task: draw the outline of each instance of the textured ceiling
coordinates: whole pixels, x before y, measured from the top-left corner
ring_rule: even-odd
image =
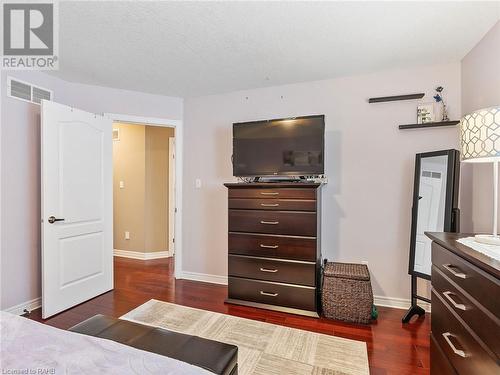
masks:
[[[459,61],[500,18],[500,2],[230,2],[60,2],[60,70],[52,74],[71,81],[183,97],[196,96],[364,73],[400,67]]]

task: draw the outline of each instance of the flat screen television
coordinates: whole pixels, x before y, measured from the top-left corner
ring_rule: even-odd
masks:
[[[316,175],[324,174],[324,134],[325,128],[324,115],[317,115],[280,119],[237,123],[233,123],[233,175],[238,177],[265,176],[293,176]]]

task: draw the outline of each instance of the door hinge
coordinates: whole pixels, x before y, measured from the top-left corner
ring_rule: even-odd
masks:
[[[175,238],[172,239],[173,243],[175,243]]]
[[[176,209],[175,207],[174,212],[177,213],[177,208]]]

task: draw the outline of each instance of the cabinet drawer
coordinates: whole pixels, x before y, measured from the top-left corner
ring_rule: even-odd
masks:
[[[313,212],[316,211],[316,200],[281,199],[251,199],[235,198],[233,199],[229,199],[228,203],[229,209],[246,209],[269,210],[280,210],[303,211],[309,211]]]
[[[316,213],[291,211],[269,211],[247,210],[237,210],[229,209],[229,231],[234,232],[266,233],[273,234],[287,234],[303,236],[310,236],[315,237],[317,228],[316,217]]]
[[[316,200],[316,189],[298,188],[230,188],[228,192],[229,198],[259,198],[270,199],[274,198],[293,199],[303,199]]]
[[[431,334],[430,347],[430,375],[456,375],[455,371],[441,349],[437,343],[435,338]]]
[[[228,261],[228,268],[229,276],[233,276],[286,283],[311,286],[315,286],[316,264],[305,262],[280,260],[263,258],[251,257],[234,255],[230,255]]]
[[[461,288],[476,299],[482,305],[500,320],[500,299],[491,297],[500,295],[500,285],[499,281],[453,253],[434,242],[432,243],[432,262],[440,271]]]
[[[229,277],[228,288],[228,292],[229,298],[244,300],[261,303],[300,309],[305,310],[316,311],[316,288],[304,286],[292,286],[292,285],[233,277]]]
[[[440,347],[455,369],[460,374],[477,374],[486,375],[499,373],[500,368],[495,361],[485,350],[481,345],[468,331],[445,304],[440,296],[433,289],[432,294],[432,333]]]
[[[259,234],[233,233],[229,233],[228,240],[228,249],[230,254],[234,254],[265,257],[272,258],[280,258],[296,260],[312,261],[316,261],[317,244],[316,239],[290,236],[283,236]]]
[[[498,319],[488,314],[473,302],[458,289],[440,270],[433,266],[432,271],[432,286],[436,294],[440,295],[449,309],[455,312],[481,339],[490,349],[495,354],[497,359],[500,357],[500,337],[497,332],[500,332],[500,323]]]

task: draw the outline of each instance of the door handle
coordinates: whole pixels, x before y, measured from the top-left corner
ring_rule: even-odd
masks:
[[[461,357],[465,358],[466,356],[465,352],[462,350],[457,349],[451,341],[450,338],[453,335],[449,332],[446,332],[442,334],[442,335],[454,353],[455,354]]]
[[[58,221],[63,221],[66,219],[60,218],[56,218],[55,216],[51,216],[48,218],[48,222],[51,224],[52,224]]]
[[[277,192],[262,192],[259,194],[264,195],[279,195],[279,193]]]
[[[271,225],[275,225],[279,224],[279,221],[265,221],[261,220],[260,223],[263,224]]]
[[[278,293],[270,293],[262,291],[260,291],[260,294],[266,296],[274,297],[278,296]]]
[[[271,204],[261,203],[260,205],[264,207],[277,207],[280,205],[277,203]]]
[[[280,246],[276,245],[268,245],[260,244],[261,249],[262,248],[276,249]]]
[[[265,272],[271,273],[275,273],[278,272],[278,269],[272,269],[260,268],[260,271]]]
[[[456,303],[451,296],[453,294],[451,291],[447,291],[442,293],[455,308],[465,311],[466,310],[466,306],[463,304]]]
[[[443,267],[447,270],[453,275],[456,277],[464,279],[468,278],[466,274],[462,272],[458,272],[453,269],[454,266],[450,265],[452,264],[443,264]]]

